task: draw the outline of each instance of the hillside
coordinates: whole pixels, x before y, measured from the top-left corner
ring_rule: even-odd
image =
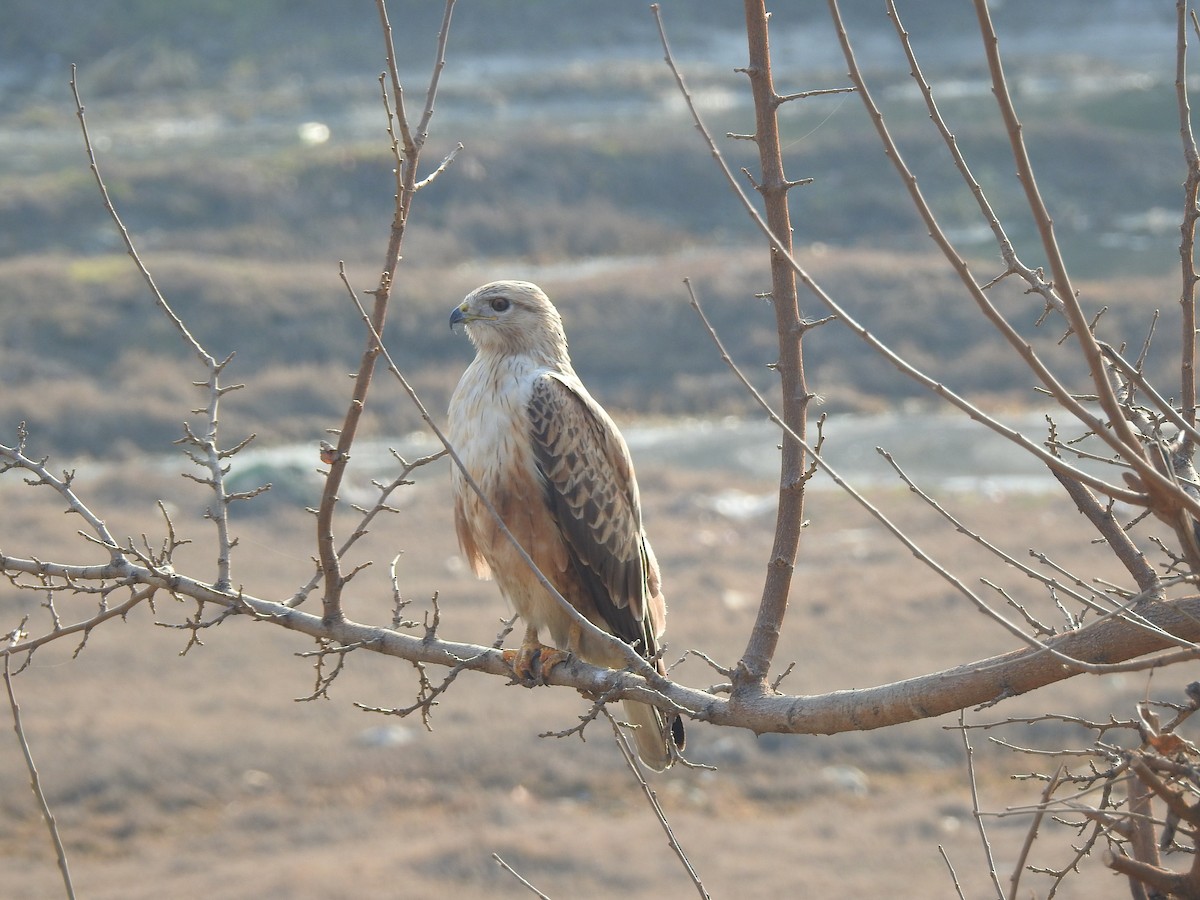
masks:
[[[89,119],[108,185],[147,263],[177,310],[215,354],[238,353],[231,373],[249,387],[228,402],[224,424],[270,441],[309,439],[337,419],[363,338],[336,272],[344,259],[358,288],[373,284],[390,220],[391,176],[376,75],[382,63],[375,20],[328,15],[321,4],[135,5],[128,18],[21,1],[13,18],[25,38],[5,64],[0,113],[0,377],[19,388],[0,394],[0,432],[29,420],[37,446],[79,454],[161,449],[177,436],[195,372],[123,253],[87,170],[66,84],[68,59],[77,59]],[[429,152],[431,165],[460,141],[466,146],[450,169],[417,199],[389,344],[432,408],[439,410],[470,351],[445,330],[446,311],[468,288],[497,277],[542,280],[564,308],[577,364],[606,403],[626,414],[739,413],[750,409],[688,309],[679,280],[691,276],[736,359],[769,386],[773,352],[769,309],[753,296],[766,286],[765,256],[750,224],[692,131],[641,6],[614,4],[588,25],[547,5],[494,3],[458,9]],[[1089,309],[1106,307],[1106,337],[1138,345],[1154,312],[1174,304],[1175,216],[1181,166],[1171,90],[1171,38],[1159,19],[1124,14],[1124,42],[1112,40],[1110,22],[1084,18],[1070,52],[1040,55],[1035,13],[1009,2],[998,14],[1011,30],[1027,138]],[[796,229],[806,265],[869,327],[961,391],[1007,403],[1029,400],[1028,378],[999,351],[934,253],[852,95],[809,99],[788,112],[786,150],[792,175],[815,180],[792,195]],[[931,0],[909,5],[910,26],[955,132],[1027,262],[1038,262],[965,19]],[[895,133],[949,229],[976,260],[980,281],[999,273],[996,253],[901,67],[886,21],[857,10],[853,18]],[[736,16],[667,9],[691,85],[715,132],[749,130]],[[811,335],[806,346],[813,387],[833,409],[876,410],[919,395],[910,383],[859,350],[848,332],[834,324]],[[780,21],[776,46],[780,81],[808,89],[844,84],[825,24]],[[420,97],[436,3],[392,8],[412,104]],[[414,427],[418,418],[397,390],[375,395],[371,426],[384,435]],[[1165,327],[1149,366],[1156,375],[1170,370],[1170,328]],[[1013,315],[1039,346],[1051,347],[1060,335],[1031,332],[1040,309]],[[535,20],[536,57],[515,55],[515,35]],[[735,167],[751,161],[749,143],[727,140],[724,152]],[[286,49],[256,39],[267,31],[286,39]],[[808,315],[825,314],[814,299],[805,300]]]

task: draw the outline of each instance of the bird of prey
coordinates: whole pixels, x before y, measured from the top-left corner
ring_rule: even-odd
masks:
[[[475,289],[451,312],[450,325],[463,324],[477,352],[451,396],[447,436],[465,467],[512,534],[552,585],[586,620],[631,646],[665,675],[659,652],[667,615],[658,564],[643,530],[639,493],[628,448],[612,419],[590,395],[572,368],[560,315],[543,291],[529,281],[497,281]],[[533,687],[572,652],[590,663],[618,669],[626,665],[619,652],[580,627],[530,569],[455,465],[453,479],[456,530],[462,551],[478,577],[493,576],[526,627],[520,650],[506,654],[519,681]],[[642,761],[659,772],[670,765],[684,745],[683,721],[650,705],[625,700],[624,707]],[[546,629],[555,647],[541,645],[539,632]]]

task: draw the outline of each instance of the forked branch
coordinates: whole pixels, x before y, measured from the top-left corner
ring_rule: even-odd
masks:
[[[215,500],[207,512],[217,531],[217,575],[213,583],[220,588],[231,585],[231,552],[237,541],[230,536],[228,508],[234,498],[226,490],[227,459],[246,446],[253,437],[248,438],[230,450],[222,450],[218,444],[219,403],[224,394],[238,389],[241,385],[225,386],[220,377],[233,356],[219,361],[200,344],[173,309],[157,285],[149,269],[140,257],[130,234],[113,203],[102,175],[88,128],[78,83],[76,66],[72,65],[70,84],[90,169],[95,180],[105,208],[117,229],[128,254],[150,290],[156,304],[188,347],[199,359],[207,373],[206,381],[195,384],[206,389],[205,406],[193,411],[203,416],[204,427],[197,433],[185,423],[185,436],[176,442],[185,447],[190,459],[206,472],[205,478],[195,479],[211,489]]]
[[[424,109],[417,129],[411,128],[406,115],[391,28],[384,0],[376,0],[384,35],[385,53],[396,108],[387,110],[388,130],[393,136],[393,152],[397,154],[397,187],[392,225],[378,286],[372,293],[374,301],[369,317],[365,348],[355,377],[353,393],[334,447],[330,454],[329,468],[317,513],[318,556],[324,583],[323,617],[333,622],[343,616],[341,600],[346,578],[342,568],[333,527],[333,518],[341,485],[366,402],[379,353],[401,249],[413,200],[418,190],[418,168],[434,106],[440,75],[443,68],[454,0],[446,0],[433,69],[429,82]],[[398,142],[395,137],[397,127],[402,139]]]

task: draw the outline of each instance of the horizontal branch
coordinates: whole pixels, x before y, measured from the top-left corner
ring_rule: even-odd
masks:
[[[718,695],[672,682],[589,665],[576,658],[554,668],[546,679],[550,684],[574,688],[589,697],[631,698],[678,711],[700,721],[762,733],[828,734],[875,729],[936,716],[969,707],[995,703],[1077,675],[1081,670],[1042,649],[1027,648],[937,672],[879,686],[808,696],[782,695],[755,686],[727,695]],[[125,584],[139,584],[222,606],[289,630],[403,659],[511,678],[512,670],[499,649],[408,634],[345,620],[325,622],[322,618],[285,605],[233,591],[220,591],[195,579],[122,561],[105,566],[76,566],[0,555],[0,571],[76,581],[121,579]],[[1113,664],[1176,645],[1167,635],[1190,641],[1200,640],[1200,595],[1171,601],[1144,603],[1137,612],[1168,635],[1156,633],[1122,619],[1109,619],[1049,640],[1045,647],[1086,664]]]

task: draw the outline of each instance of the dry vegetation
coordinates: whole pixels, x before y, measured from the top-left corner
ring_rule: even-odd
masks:
[[[431,734],[414,722],[365,713],[351,704],[386,706],[410,702],[416,676],[393,662],[356,655],[326,701],[294,703],[312,692],[311,640],[241,619],[227,621],[181,658],[188,634],[152,623],[180,623],[191,611],[167,599],[120,625],[99,629],[72,663],[73,644],[46,648],[17,682],[26,728],[70,854],[81,896],[134,898],[179,895],[224,897],[525,896],[489,857],[495,851],[551,896],[678,896],[680,873],[603,729],[592,728],[586,741],[535,737],[573,724],[588,704],[572,692],[545,689],[532,692],[469,674],[433,713]],[[881,731],[830,737],[763,736],[693,725],[690,756],[717,771],[676,770],[654,784],[712,896],[772,897],[833,891],[880,897],[903,883],[905,896],[949,896],[953,889],[936,847],[944,845],[971,897],[986,892],[986,881],[953,717]],[[930,589],[923,568],[837,493],[822,491],[810,498],[811,538],[781,662],[799,662],[785,685],[806,693],[890,682],[1008,648],[1010,641],[962,600]],[[680,472],[643,464],[648,523],[670,582],[672,655],[694,646],[721,660],[736,654],[756,604],[746,589],[758,576],[771,518],[729,519],[711,510],[715,491],[765,492],[771,485],[712,471]],[[486,644],[507,612],[492,588],[463,573],[446,509],[448,474],[439,466],[407,490],[400,515],[374,536],[371,552],[383,560],[402,547],[401,585],[418,610],[439,590],[445,631]],[[0,833],[6,897],[40,899],[59,889],[51,851],[17,752],[0,753],[4,797]],[[238,522],[246,587],[267,598],[287,595],[312,567],[291,548],[304,545],[313,524],[297,505],[276,504],[271,515]],[[951,504],[972,525],[992,532],[1033,514],[1046,533],[1064,537],[1040,547],[1062,564],[1109,576],[1102,553],[1069,540],[1075,517],[1045,496],[961,496]],[[1067,701],[1079,715],[1128,714],[1147,686],[1144,675],[1122,680],[1076,679],[1036,705]],[[963,570],[1005,577],[964,539],[950,537],[898,488],[879,498],[910,521],[913,534]],[[975,736],[985,810],[1030,801],[1029,786],[1008,779],[1027,764]],[[111,488],[131,501],[112,524],[126,533],[156,528],[155,496],[187,508],[198,494],[166,475],[144,481],[140,497],[130,497],[123,478]],[[52,506],[7,504],[10,531],[55,554],[60,513]],[[988,821],[1000,871],[1011,869],[1029,819]],[[380,570],[356,594],[349,613],[366,620],[384,617],[385,576]],[[1018,735],[1024,742],[1051,747],[1087,739],[1082,731],[1046,723]],[[1093,866],[1058,895],[1087,898],[1113,882]],[[703,684],[712,674],[692,659],[675,670],[684,681]],[[1064,864],[1062,843],[1046,841],[1042,864]],[[1154,692],[1179,699],[1182,686],[1167,678]],[[198,545],[187,556],[204,566],[212,554]],[[1011,535],[1005,548],[1023,556],[1021,535]]]

